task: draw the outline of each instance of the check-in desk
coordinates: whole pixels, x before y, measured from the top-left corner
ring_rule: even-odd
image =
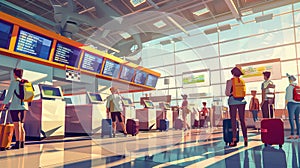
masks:
[[[73,104],[69,104],[66,106],[65,127],[65,132],[67,136],[81,135],[85,135],[100,134],[101,130],[102,119],[108,118],[107,117],[106,108],[106,104],[103,102],[101,97],[99,93],[91,93],[89,92],[85,95],[87,95],[87,102],[90,104],[77,105]]]
[[[39,100],[34,100],[29,107],[29,110],[26,115],[24,126],[26,134],[26,137],[36,139],[51,138],[63,138],[65,134],[64,129],[65,131],[65,101],[62,101],[62,99],[58,99],[50,100],[41,99]]]
[[[143,109],[136,109],[136,117],[139,121],[139,126],[140,128],[138,129],[143,130],[150,130],[157,127],[155,127],[156,121],[156,109],[146,108]]]
[[[65,127],[65,132],[67,136],[76,135],[85,135],[100,134],[101,124],[102,119],[106,118],[106,109],[105,104],[88,104],[84,105],[68,105],[66,106]]]
[[[168,119],[169,121],[169,128],[173,128],[173,111],[172,113],[171,108],[169,104],[164,102],[160,102],[162,103],[159,103],[159,107],[161,108],[157,109],[156,114],[156,128],[159,129],[160,127],[160,119]]]
[[[156,109],[155,109],[153,104],[152,101],[148,100],[143,100],[143,105],[144,103],[145,108],[141,109],[137,109],[136,112],[136,118],[139,120],[140,130],[150,130],[157,127],[155,127],[156,121]]]

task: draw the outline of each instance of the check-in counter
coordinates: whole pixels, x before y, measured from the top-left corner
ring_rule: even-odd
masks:
[[[65,132],[67,136],[80,135],[85,135],[100,134],[101,132],[101,121],[107,117],[106,108],[105,104],[102,100],[100,94],[96,93],[87,93],[88,98],[90,99],[89,102],[91,104],[78,105],[70,104],[66,106],[65,127]]]
[[[24,126],[26,134],[26,137],[35,139],[52,138],[63,138],[65,134],[65,109],[66,103],[63,99],[63,96],[60,87],[55,87],[48,85],[40,85],[41,99],[33,101],[29,107],[29,110],[26,115]]]

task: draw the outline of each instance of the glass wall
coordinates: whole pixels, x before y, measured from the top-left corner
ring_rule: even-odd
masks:
[[[239,22],[234,19],[217,24],[220,25],[231,24],[231,30],[222,31],[207,35],[203,33],[204,30],[218,26],[216,24],[199,28],[190,31],[190,37],[182,33],[177,35],[154,40],[146,43],[142,52],[142,66],[152,69],[162,74],[156,86],[157,90],[147,93],[153,95],[163,95],[170,94],[172,97],[171,105],[181,105],[181,94],[183,93],[191,95],[190,101],[199,105],[203,101],[207,101],[210,108],[214,99],[220,98],[225,106],[227,105],[227,99],[224,93],[226,81],[232,77],[230,70],[237,64],[252,63],[274,59],[280,59],[281,71],[280,79],[273,80],[276,85],[276,109],[284,109],[284,101],[285,89],[288,84],[286,73],[292,74],[298,77],[300,67],[298,63],[300,51],[300,2],[294,4],[280,7],[260,13],[256,13],[242,18],[243,22]],[[184,74],[191,74],[200,77],[208,76],[208,82],[199,83],[198,85],[187,84],[183,78]],[[251,82],[247,82],[247,95],[246,99],[250,100],[250,90],[257,89],[260,98],[260,89],[263,79]],[[273,19],[258,23],[255,22],[255,17],[270,13],[273,13]],[[132,95],[137,106],[139,103],[139,97],[144,96],[146,93],[132,93]],[[165,45],[161,44],[162,41],[171,40],[175,37],[180,37],[183,41],[175,42],[171,42]],[[163,80],[167,77],[170,81],[170,84],[166,85]],[[203,71],[208,71],[208,73],[202,74]]]

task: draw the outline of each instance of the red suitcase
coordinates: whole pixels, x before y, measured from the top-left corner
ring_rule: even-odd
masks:
[[[284,143],[284,124],[282,120],[280,119],[263,119],[261,122],[261,139],[265,146],[270,145],[278,144],[280,148],[281,148]]]
[[[127,133],[133,135],[131,136],[136,136],[139,132],[139,120],[137,119],[127,119],[126,125],[126,129]]]

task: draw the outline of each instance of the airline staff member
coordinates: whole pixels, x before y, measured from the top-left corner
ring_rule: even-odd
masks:
[[[122,102],[122,98],[119,94],[119,92],[117,88],[113,87],[111,87],[110,90],[112,94],[111,95],[107,97],[107,104],[106,102],[107,113],[111,113],[112,122],[113,130],[113,137],[115,137],[116,131],[116,119],[117,117],[119,121],[123,130],[125,137],[127,134],[127,133],[124,122],[122,118],[121,113],[123,110]]]
[[[0,106],[0,110],[3,110],[7,104],[11,101],[11,103],[9,107],[9,111],[14,125],[14,131],[16,139],[16,143],[15,144],[11,149],[15,149],[24,148],[25,135],[24,124],[25,113],[28,108],[27,102],[23,102],[16,96],[15,91],[19,94],[19,81],[22,79],[23,75],[23,69],[19,69],[15,68],[13,71],[13,77],[11,78],[11,82],[9,87],[8,92],[3,102],[3,104],[1,108]]]

